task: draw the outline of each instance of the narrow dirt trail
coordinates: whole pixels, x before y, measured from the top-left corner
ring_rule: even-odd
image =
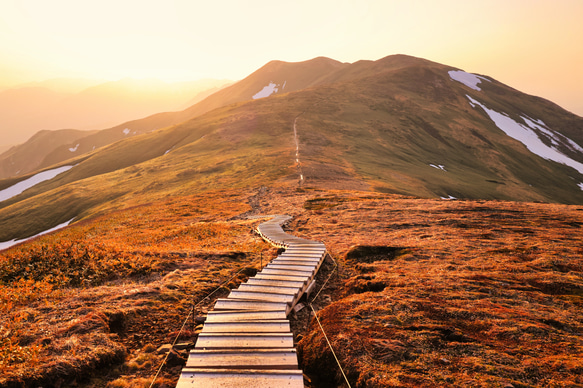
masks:
[[[295,161],[296,163],[299,176],[299,185],[302,186],[304,182],[304,175],[302,169],[302,167],[299,155],[299,142],[297,132],[297,122],[298,118],[304,113],[302,113],[295,117],[293,125],[294,137],[296,148]]]

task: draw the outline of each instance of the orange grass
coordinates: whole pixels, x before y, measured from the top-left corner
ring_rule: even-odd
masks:
[[[42,237],[0,253],[0,371],[0,386],[23,386],[83,384],[87,386],[124,385],[121,374],[145,380],[151,377],[163,356],[142,351],[171,341],[192,305],[243,268],[258,266],[262,254],[268,255],[271,249],[251,232],[258,220],[251,221],[238,215],[250,210],[247,192],[224,191],[219,193],[179,198],[123,210],[95,219],[75,224],[61,231]],[[229,285],[233,287],[250,273],[247,269]],[[177,372],[167,369],[165,379],[176,380]],[[210,305],[211,299],[202,304],[195,313],[200,314]],[[107,365],[115,365],[104,373],[94,373]],[[226,288],[215,296],[226,296]]]
[[[580,243],[583,223],[583,208],[575,206],[479,201],[444,201],[386,197],[339,192],[320,196],[319,207],[294,220],[297,229],[315,239],[323,240],[342,266],[344,280],[343,295],[330,294],[336,301],[318,313],[353,386],[358,387],[420,387],[453,386],[497,387],[583,386],[583,309],[583,248]],[[313,323],[299,346],[303,367],[325,386],[324,381],[341,383],[340,373],[317,326]],[[392,254],[359,253],[347,255],[355,244],[390,247]]]
[[[180,198],[130,208],[74,225],[0,254],[0,323],[2,336],[0,386],[76,385],[87,387],[110,386],[137,386],[147,384],[162,358],[152,350],[172,341],[192,305],[240,270],[244,271],[215,296],[223,296],[256,269],[261,257],[273,257],[276,251],[257,239],[250,230],[261,221],[245,219],[246,214],[290,214],[295,217],[288,227],[293,234],[323,241],[340,266],[340,274],[316,301],[321,319],[353,387],[433,387],[437,386],[514,387],[583,386],[583,340],[583,249],[580,244],[583,210],[581,206],[485,201],[441,201],[359,192],[306,189],[262,188],[256,191],[226,191]],[[342,385],[340,373],[315,322],[309,324],[298,346],[301,366],[312,379],[312,388]],[[164,367],[161,382],[176,382],[181,367]],[[194,328],[190,323],[181,340],[195,339]],[[214,303],[210,300],[199,306],[194,314],[201,315]],[[377,251],[366,246],[383,246]]]

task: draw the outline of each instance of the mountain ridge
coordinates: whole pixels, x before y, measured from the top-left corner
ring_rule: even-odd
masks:
[[[432,198],[456,198],[583,203],[582,175],[568,166],[533,153],[526,145],[506,134],[481,107],[472,104],[470,97],[515,122],[518,128],[532,134],[548,149],[562,150],[570,144],[583,144],[578,128],[583,128],[582,119],[541,99],[523,94],[489,77],[484,77],[479,90],[453,79],[449,72],[457,68],[413,57],[391,56],[378,61],[358,62],[353,72],[348,64],[318,60],[322,72],[303,77],[306,88],[274,93],[268,97],[231,103],[184,121],[156,130],[152,116],[138,125],[151,125],[151,131],[135,137],[123,137],[122,126],[113,129],[122,139],[91,152],[58,162],[53,166],[76,165],[72,169],[15,197],[0,203],[0,241],[29,236],[74,218],[79,220],[146,201],[214,189],[268,185],[291,187],[352,188]],[[243,87],[234,85],[219,92],[229,101],[243,95],[252,96],[268,83],[284,82],[265,70],[287,67],[288,76],[295,65],[271,62],[251,77]],[[300,181],[295,153],[294,121],[297,125],[300,161],[305,181]],[[342,74],[337,82],[326,82],[322,73],[332,65]],[[198,110],[204,111],[220,101],[215,94]],[[571,136],[563,135],[559,130],[565,122],[574,129]],[[582,162],[583,154],[572,147],[570,159]],[[161,126],[167,124],[168,116],[156,115]],[[14,180],[0,182],[0,188],[8,187]],[[298,66],[308,67],[315,62],[308,61]],[[60,209],[67,202],[67,211]]]

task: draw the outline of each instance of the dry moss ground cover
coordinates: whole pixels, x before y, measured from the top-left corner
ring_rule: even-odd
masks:
[[[353,387],[403,387],[464,386],[487,387],[583,387],[583,250],[582,243],[583,207],[503,202],[422,200],[351,193],[321,193],[313,194],[305,204],[306,212],[295,219],[292,228],[315,239],[325,241],[328,248],[341,264],[344,290],[341,296],[331,295],[335,301],[318,313]],[[340,373],[317,325],[313,322],[299,347],[303,368],[314,377],[315,386],[334,386],[341,383]]]
[[[260,260],[260,255],[273,255],[268,245],[262,242],[250,232],[258,222],[236,217],[250,209],[246,192],[225,192],[176,199],[133,208],[72,226],[62,231],[0,253],[0,386],[100,386],[121,387],[148,386],[163,357],[155,351],[162,344],[172,342],[194,302],[198,302],[238,272],[243,271],[213,296],[226,296],[229,287],[234,287],[252,273]],[[178,378],[180,366],[165,367],[157,385],[171,386]],[[193,328],[189,322],[182,340],[191,341]],[[195,313],[202,314],[212,303],[208,300],[198,306]]]
[[[583,318],[583,249],[580,245],[583,207],[505,202],[429,200],[360,192],[263,188],[250,191],[222,191],[139,206],[81,223],[0,254],[1,303],[0,386],[44,386],[115,387],[148,386],[162,358],[154,349],[172,341],[192,305],[240,270],[244,271],[215,296],[222,296],[254,270],[260,257],[273,257],[277,253],[249,232],[259,221],[246,219],[245,215],[284,213],[294,215],[289,232],[325,242],[341,271],[315,303],[324,326],[354,387],[484,386],[493,387],[583,386],[582,340]],[[339,372],[315,322],[308,319],[298,347],[301,365],[316,387],[342,386]],[[157,386],[172,386],[178,378],[181,366],[165,367]],[[210,300],[197,307],[196,315],[213,305]],[[183,340],[192,340],[192,327],[188,325]]]

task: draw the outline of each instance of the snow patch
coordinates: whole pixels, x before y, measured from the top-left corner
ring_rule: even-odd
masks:
[[[130,129],[129,128],[125,128],[122,132],[127,136],[130,132]]]
[[[69,148],[69,151],[72,152],[76,152],[78,148],[80,145],[81,144],[78,144],[74,147]]]
[[[428,165],[434,168],[439,169],[443,171],[448,171],[446,170],[444,165],[440,165],[430,164]]]
[[[449,197],[439,197],[443,200],[456,200],[457,198],[450,195],[447,196]]]
[[[578,186],[583,192],[583,183],[579,183]]]
[[[74,166],[63,166],[55,169],[44,171],[33,176],[29,178],[19,182],[7,188],[0,191],[0,202],[4,201],[17,195],[41,182],[52,179],[58,175],[71,169]]]
[[[69,225],[74,219],[73,217],[72,219],[64,223],[58,225],[50,229],[44,231],[33,236],[23,239],[18,240],[16,239],[4,242],[0,242],[0,250],[8,249],[8,248],[12,246],[26,241],[46,234],[50,233],[59,229],[61,229]]]
[[[258,99],[268,97],[272,94],[278,92],[279,85],[276,84],[270,81],[269,85],[265,86],[262,90],[255,94],[252,98],[254,99]],[[285,86],[285,81],[284,84]]]
[[[523,120],[529,127],[533,129],[537,129],[545,134],[548,139],[555,145],[561,144],[565,146],[574,152],[579,152],[583,153],[583,148],[569,138],[560,133],[554,131],[548,127],[545,123],[540,120],[535,120],[527,116],[520,116]]]
[[[450,78],[463,84],[477,91],[481,91],[481,88],[477,86],[482,80],[490,82],[487,78],[463,71],[459,70],[452,70],[448,72]]]
[[[580,146],[565,136],[554,131],[547,127],[543,127],[540,121],[535,121],[521,116],[526,125],[517,122],[504,113],[500,113],[488,108],[483,104],[472,98],[466,95],[473,107],[480,106],[487,114],[496,125],[500,129],[509,136],[519,141],[526,146],[529,151],[545,159],[557,162],[572,167],[583,175],[583,164],[572,159],[555,148],[560,143],[568,147],[573,150],[581,150]],[[543,143],[535,129],[537,129],[551,140],[553,146],[549,146]]]

